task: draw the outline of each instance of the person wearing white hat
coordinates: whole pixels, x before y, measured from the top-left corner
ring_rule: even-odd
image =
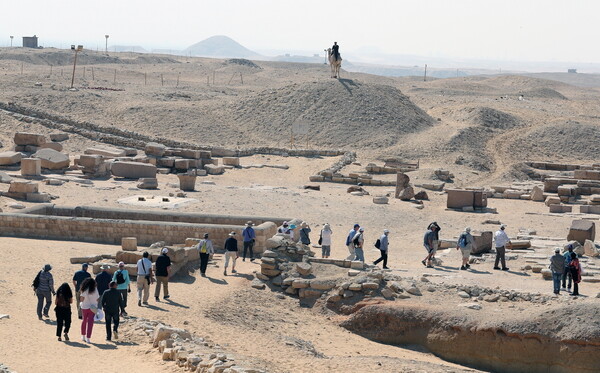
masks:
[[[494,239],[495,243],[496,253],[495,263],[493,269],[497,270],[501,269],[508,272],[509,268],[506,265],[505,254],[507,245],[512,250],[512,244],[508,236],[505,231],[506,225],[502,224],[499,229],[495,234]],[[502,265],[502,268],[498,267],[499,261]]]
[[[121,316],[127,316],[126,310],[127,304],[128,292],[130,292],[130,278],[129,273],[127,269],[125,269],[125,263],[121,261],[118,264],[118,269],[113,275],[112,281],[115,281],[117,284],[117,290],[121,295],[123,299],[123,303],[124,305],[122,309]]]
[[[169,292],[168,285],[169,278],[171,274],[171,261],[168,255],[168,248],[166,247],[161,250],[162,254],[157,258],[156,263],[156,279],[157,281],[154,295],[157,302],[159,301],[160,291],[162,283],[164,290],[164,300],[170,298]]]
[[[470,268],[469,262],[468,263],[472,249],[476,248],[474,239],[471,233],[471,228],[467,227],[461,234],[458,240],[456,249],[461,251],[462,261],[461,265],[460,270],[466,270]]]
[[[236,260],[238,256],[238,252],[237,241],[235,238],[236,233],[233,231],[229,233],[229,237],[226,240],[224,245],[225,253],[224,275],[227,276],[227,269],[230,259],[232,262],[232,273],[238,273],[235,269]]]
[[[256,237],[255,232],[253,228],[253,222],[249,220],[246,224],[246,228],[242,231],[243,241],[243,261],[245,261],[248,250],[249,252],[250,261],[253,262],[254,258],[253,249]]]
[[[332,231],[330,225],[326,223],[321,231],[319,241],[320,246],[321,244],[322,252],[322,258],[329,258],[330,254],[331,246],[332,238],[331,240],[332,235]]]
[[[384,229],[382,236],[375,242],[375,247],[379,249],[381,253],[381,257],[372,263],[376,265],[381,261],[383,261],[383,269],[388,269],[387,265],[388,253],[389,242],[388,239],[389,231],[388,229]]]

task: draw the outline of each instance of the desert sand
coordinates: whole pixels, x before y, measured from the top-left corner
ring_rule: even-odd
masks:
[[[387,78],[342,72],[342,80],[329,79],[329,66],[264,62],[245,64],[223,60],[120,54],[108,57],[91,53],[81,58],[76,79],[77,91],[68,91],[70,53],[55,50],[27,51],[6,48],[0,58],[1,100],[51,115],[105,127],[113,127],[152,137],[196,144],[245,148],[255,146],[290,147],[291,124],[300,121],[310,126],[309,135],[295,138],[297,147],[356,151],[359,165],[350,165],[343,172],[355,170],[390,156],[421,162],[419,170],[408,173],[413,183],[432,181],[434,169],[446,168],[455,174],[455,187],[484,186],[528,179],[519,166],[526,160],[544,160],[580,163],[597,161],[600,153],[598,89],[524,76],[472,77],[429,81]],[[117,252],[121,246],[76,242],[0,237],[3,259],[0,264],[0,313],[11,317],[0,321],[0,362],[18,372],[57,371],[76,372],[83,366],[110,371],[157,372],[181,370],[172,362],[164,362],[146,337],[139,336],[130,326],[136,318],[146,318],[185,328],[234,354],[247,365],[270,372],[460,372],[477,370],[447,362],[418,346],[395,346],[371,341],[340,326],[348,317],[321,306],[301,307],[296,297],[279,298],[273,291],[252,289],[249,283],[260,264],[238,261],[238,275],[222,276],[223,257],[217,253],[204,279],[194,267],[172,279],[170,302],[150,300],[150,307],[139,307],[130,299],[128,310],[131,320],[123,324],[120,343],[104,342],[104,324],[96,324],[90,345],[79,341],[79,320],[73,319],[70,343],[56,342],[53,311],[49,320],[39,321],[35,313],[36,300],[30,285],[37,270],[50,262],[56,285],[69,281],[80,265],[69,264],[69,257]],[[521,268],[527,263],[522,254],[508,262],[511,272],[494,271],[489,261],[473,264],[474,271],[459,271],[460,255],[453,249],[439,252],[444,266],[424,269],[422,237],[429,222],[436,221],[442,226],[441,238],[454,239],[467,225],[476,230],[497,230],[497,225],[482,224],[489,219],[507,224],[508,235],[515,236],[521,228],[536,230],[538,236],[563,238],[563,245],[573,216],[549,214],[543,202],[491,198],[488,206],[498,209],[496,214],[459,212],[445,209],[446,194],[431,191],[423,209],[391,197],[388,205],[375,205],[369,196],[358,197],[346,193],[347,184],[320,183],[321,191],[304,190],[309,176],[329,167],[340,157],[311,158],[256,155],[241,158],[242,164],[287,164],[289,169],[256,168],[227,170],[223,175],[199,177],[195,191],[185,195],[198,201],[176,211],[302,219],[312,225],[314,242],[323,223],[330,223],[334,232],[331,257],[343,258],[348,254],[343,242],[350,227],[357,221],[366,229],[366,262],[371,262],[379,256],[372,244],[385,228],[390,229],[390,272],[419,280],[424,277],[434,285],[469,285],[551,295],[552,283]],[[137,190],[137,181],[96,180],[90,185],[70,181],[60,186],[42,185],[39,189],[56,197],[51,203],[67,206],[87,205],[124,208],[116,200],[131,195],[162,195],[179,192],[176,175],[158,175],[159,190]],[[488,321],[511,312],[535,315],[541,307],[576,307],[581,303],[598,306],[599,283],[581,283],[582,297],[574,299],[563,293],[545,302],[488,303],[479,311],[456,307],[463,300],[440,289],[399,302],[433,308],[443,304],[449,312],[465,313]],[[54,133],[54,129],[23,121],[0,110],[0,152],[12,149],[14,132]],[[100,141],[72,133],[63,146],[72,157]],[[393,186],[366,186],[371,195],[393,194]],[[15,201],[27,207],[36,204],[0,197],[0,208],[7,213]],[[124,91],[93,90],[88,87],[118,88]],[[9,184],[0,184],[0,191],[6,192]],[[380,177],[394,181],[394,174]],[[540,248],[550,255],[552,247]]]

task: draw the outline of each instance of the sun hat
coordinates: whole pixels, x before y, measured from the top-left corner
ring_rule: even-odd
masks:
[[[505,229],[506,228],[506,224],[501,224],[500,229]]]
[[[388,229],[384,229],[383,232],[384,233],[389,233],[389,230]]]
[[[106,270],[111,268],[111,266],[106,264],[105,264],[100,267],[102,270]]]
[[[465,230],[468,234],[471,230],[471,228],[470,227],[466,227]]]
[[[359,230],[361,232],[365,231],[363,230],[365,229],[361,227]]]
[[[229,233],[229,236],[233,236],[237,233],[233,231]]]
[[[119,267],[124,267],[125,265],[126,264],[122,261],[121,260],[118,264]]]
[[[247,221],[246,225],[249,226],[250,226],[254,225],[252,221]]]
[[[45,272],[46,270],[46,272],[51,270],[52,268],[52,266],[50,264],[46,264],[43,269]]]
[[[169,253],[168,252],[168,248],[166,247],[162,249],[161,252],[163,254]]]

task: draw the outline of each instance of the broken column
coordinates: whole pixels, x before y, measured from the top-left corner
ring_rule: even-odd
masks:
[[[194,191],[195,189],[196,175],[194,174],[179,174],[176,176],[178,176],[180,184],[180,189],[184,191]]]
[[[40,176],[41,174],[41,159],[37,158],[25,158],[21,160],[21,175],[24,176]]]

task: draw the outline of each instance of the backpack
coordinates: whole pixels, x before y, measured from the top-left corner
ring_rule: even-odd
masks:
[[[359,239],[361,236],[361,234],[359,234],[353,239],[353,243],[355,246],[359,246],[360,244]]]
[[[120,285],[121,284],[125,283],[125,279],[122,270],[120,270],[116,272],[116,283]]]
[[[199,249],[200,253],[207,253],[207,243],[205,239],[200,246]]]
[[[461,248],[466,248],[467,244],[467,238],[465,234],[462,234],[459,239],[458,242],[458,246]]]
[[[32,286],[34,290],[37,290],[40,284],[40,278],[42,271],[41,271],[39,272],[38,272],[32,283]]]
[[[377,239],[374,245],[377,249],[380,249],[381,245],[381,243],[380,239]]]

